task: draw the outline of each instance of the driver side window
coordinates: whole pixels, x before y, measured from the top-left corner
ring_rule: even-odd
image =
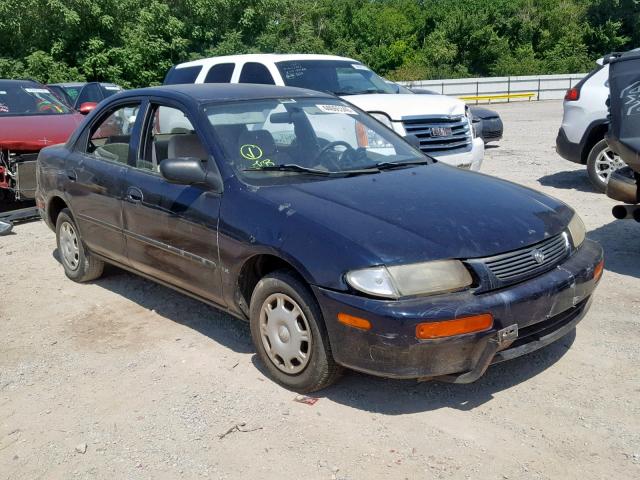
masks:
[[[153,172],[159,172],[159,166],[162,161],[168,158],[197,158],[203,161],[207,160],[208,154],[204,145],[187,116],[178,108],[152,104],[148,123],[141,142],[142,155],[137,158],[135,168]]]
[[[93,157],[101,160],[124,164],[127,164],[131,132],[133,128],[140,105],[139,102],[118,107],[101,120],[92,126],[85,151],[86,154]]]

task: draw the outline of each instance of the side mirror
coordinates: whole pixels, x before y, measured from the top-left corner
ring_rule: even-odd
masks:
[[[418,150],[420,150],[420,138],[413,134],[409,134],[404,137],[405,141]]]
[[[185,185],[202,184],[206,185],[218,192],[222,191],[222,181],[218,174],[214,172],[206,171],[201,160],[194,157],[187,157],[185,158],[176,158],[166,159],[160,162],[159,169],[161,174],[168,182],[172,183]]]
[[[79,108],[79,112],[83,115],[87,115],[88,114],[96,108],[97,104],[96,102],[85,102],[81,104]]]

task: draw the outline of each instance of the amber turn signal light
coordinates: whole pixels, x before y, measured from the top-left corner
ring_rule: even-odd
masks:
[[[432,339],[485,331],[490,329],[493,325],[493,318],[491,314],[482,314],[478,315],[443,321],[419,323],[416,327],[416,337],[419,339]]]
[[[604,265],[604,260],[602,260],[595,266],[594,270],[593,277],[595,281],[599,281],[603,273]]]
[[[350,315],[343,313],[339,313],[338,318],[339,322],[345,325],[363,330],[370,330],[372,326],[368,320],[358,317]]]

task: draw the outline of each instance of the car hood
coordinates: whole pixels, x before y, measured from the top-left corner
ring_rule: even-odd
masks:
[[[81,114],[74,114],[9,116],[0,118],[0,147],[17,151],[38,151],[43,147],[66,142],[71,134],[84,118]]]
[[[394,264],[452,258],[464,259],[490,256],[530,245],[561,232],[566,228],[573,212],[566,204],[538,192],[503,180],[477,173],[460,170],[440,163],[355,177],[313,181],[280,187],[262,188],[257,191],[286,217],[286,237],[318,230],[304,223],[310,222],[324,229],[322,239],[335,238],[335,248],[359,248],[358,257],[367,261]],[[312,249],[313,239],[309,237],[307,245]]]
[[[460,100],[450,97],[442,95],[420,94],[366,94],[362,95],[350,95],[342,97],[347,101],[352,103],[361,109],[367,112],[383,112],[390,116],[391,120],[399,121],[404,117],[435,115],[464,115],[465,111],[465,104]]]

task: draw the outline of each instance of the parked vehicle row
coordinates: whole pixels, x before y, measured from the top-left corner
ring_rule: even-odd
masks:
[[[58,249],[67,277],[79,282],[99,278],[107,261],[202,300],[248,322],[257,353],[273,380],[300,393],[318,390],[335,382],[344,367],[387,377],[431,379],[465,383],[478,379],[490,365],[528,353],[560,338],[574,328],[587,311],[604,266],[601,247],[586,238],[583,222],[569,206],[548,196],[499,179],[456,168],[427,157],[410,133],[406,140],[361,109],[330,94],[295,87],[238,84],[172,85],[123,92],[102,102],[65,144],[43,149],[39,155],[37,204],[45,221],[56,233]],[[111,131],[112,119],[126,117],[131,110],[137,112],[127,130]],[[164,119],[178,120],[179,129]]]

